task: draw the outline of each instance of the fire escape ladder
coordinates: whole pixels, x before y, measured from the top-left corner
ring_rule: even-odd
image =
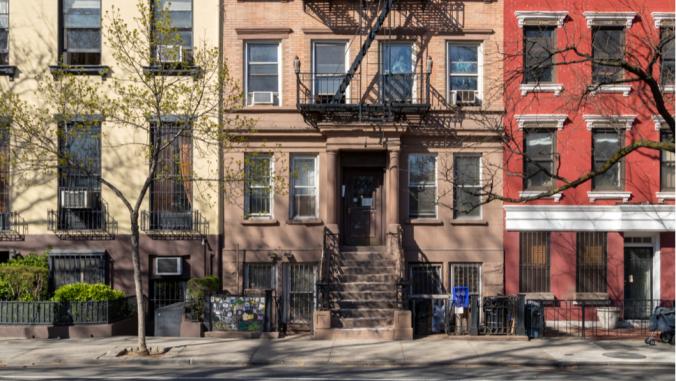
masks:
[[[385,0],[383,7],[373,25],[370,29],[367,36],[362,45],[359,52],[352,63],[348,71],[344,77],[337,91],[330,102],[336,104],[341,102],[350,83],[357,70],[358,70],[363,60],[384,23],[394,4],[394,0]]]

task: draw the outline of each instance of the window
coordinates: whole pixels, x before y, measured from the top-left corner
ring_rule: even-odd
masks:
[[[274,264],[270,263],[246,263],[244,271],[245,289],[274,289],[276,281]]]
[[[413,56],[413,44],[406,42],[393,42],[389,43],[383,43],[381,52],[382,66],[382,101],[387,103],[389,102],[404,103],[413,101],[413,91],[415,78]]]
[[[291,179],[292,189],[291,212],[291,218],[313,218],[317,217],[318,196],[317,172],[318,174],[317,156],[299,155],[292,157],[292,166]]]
[[[480,295],[481,291],[481,264],[477,263],[450,263],[450,280],[451,290],[455,287],[468,287],[470,294],[476,295]]]
[[[59,143],[58,188],[58,204],[59,208],[57,225],[59,230],[68,230],[99,229],[103,227],[104,221],[100,182],[101,172],[101,134],[100,121],[89,120],[91,121],[77,121],[67,122],[60,125]]]
[[[411,287],[410,291],[411,295],[436,295],[444,293],[441,279],[442,269],[442,264],[420,263],[412,263],[409,265],[410,275],[410,281]]]
[[[674,152],[661,150],[661,166],[660,187],[661,191],[669,191],[673,192],[675,189],[675,180],[676,162]],[[670,131],[661,131],[661,141],[674,141],[674,138]]]
[[[620,133],[615,130],[593,130],[593,169],[598,171],[622,146],[622,139]],[[613,165],[607,172],[593,177],[592,186],[593,190],[621,190],[623,181],[623,162],[621,161]]]
[[[0,65],[9,65],[9,0],[0,0]]]
[[[66,65],[100,65],[101,61],[101,5],[100,0],[63,0],[62,19],[63,27],[62,36],[62,62]]]
[[[520,292],[549,292],[550,288],[550,236],[548,232],[522,232],[520,235]]]
[[[454,197],[454,202],[453,206],[455,219],[468,218],[480,218],[481,214],[481,198],[480,194],[481,190],[480,168],[481,162],[481,157],[477,155],[456,155],[454,158],[454,187],[453,191]]]
[[[316,103],[329,103],[338,90],[346,72],[346,48],[347,44],[344,42],[335,42],[314,42],[314,86],[313,91]]]
[[[153,0],[155,25],[157,42],[155,48],[155,57],[159,64],[167,64],[174,65],[178,63],[193,64],[193,27],[192,0]]]
[[[56,289],[64,285],[75,283],[98,283],[109,284],[109,259],[107,254],[103,252],[85,253],[71,253],[55,252],[49,254],[48,259],[49,264],[50,286]]]
[[[675,81],[675,57],[676,53],[675,48],[674,31],[673,27],[661,28],[661,37],[663,46],[662,51],[661,80],[663,85],[669,85],[673,86]]]
[[[431,154],[410,154],[408,163],[409,169],[409,218],[436,218],[436,156]]]
[[[625,49],[625,31],[624,27],[594,27],[592,31],[593,45],[592,49],[593,53],[592,72],[592,76],[593,82],[597,84],[612,83],[623,80],[623,69],[618,66],[624,59]]]
[[[551,26],[524,26],[524,79],[525,83],[546,83],[553,82],[554,76],[553,55],[555,51],[555,27]]]
[[[8,230],[10,227],[9,215],[10,211],[10,158],[10,128],[8,123],[3,123],[2,119],[0,119],[0,230]]]
[[[316,265],[309,263],[304,263],[285,263],[284,274],[284,302],[285,321],[297,324],[311,324],[313,315],[315,298],[316,270]]]
[[[173,122],[163,121],[159,127],[155,122],[151,127],[153,147],[160,147],[157,168],[150,189],[150,230],[192,230],[193,226],[192,205],[192,129],[190,123],[177,121]]]
[[[280,44],[276,42],[250,42],[246,44],[246,60],[247,64],[246,71],[246,97],[247,105],[279,105],[280,101],[279,90],[280,86],[279,59],[279,50]]]
[[[577,247],[576,286],[577,292],[607,292],[606,274],[607,270],[607,234],[603,232],[577,232]]]
[[[525,132],[525,155],[524,159],[525,173],[525,181],[524,188],[527,190],[545,190],[553,187],[553,180],[551,176],[555,171],[554,163],[555,141],[555,132],[551,130],[529,130]]]
[[[246,217],[272,217],[272,200],[273,194],[272,190],[273,172],[273,163],[271,155],[261,154],[251,154],[245,156],[245,213]]]
[[[480,46],[476,44],[470,44],[448,43],[448,92],[449,90],[448,99],[454,104],[476,104],[479,98],[481,82],[479,73],[480,67]]]

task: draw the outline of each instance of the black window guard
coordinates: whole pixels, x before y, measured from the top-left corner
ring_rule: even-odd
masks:
[[[107,212],[107,205],[101,200],[100,207],[79,209],[71,208],[62,208],[48,211],[48,230],[54,232],[59,239],[76,240],[113,240],[117,234],[118,224],[116,220]]]
[[[111,73],[111,67],[104,65],[53,65],[49,67],[50,71],[53,77],[58,79],[60,77],[64,75],[79,75],[96,76],[100,76],[104,79],[109,77]]]
[[[54,251],[49,253],[48,259],[49,265],[49,284],[51,290],[55,290],[64,285],[81,282],[110,284],[110,258],[106,252],[64,252]]]
[[[27,232],[27,224],[23,218],[21,218],[20,214],[16,212],[4,212],[0,214],[0,241],[23,241]]]
[[[185,76],[198,77],[202,74],[202,70],[200,66],[181,64],[170,65],[162,64],[164,65],[157,64],[143,67],[143,71],[145,75],[152,76]]]
[[[141,230],[154,239],[181,240],[191,240],[204,238],[208,233],[208,222],[199,211],[174,212],[172,211],[142,211],[141,218]]]
[[[5,76],[9,77],[11,81],[15,79],[18,73],[18,69],[16,66],[10,65],[0,65],[0,76]]]

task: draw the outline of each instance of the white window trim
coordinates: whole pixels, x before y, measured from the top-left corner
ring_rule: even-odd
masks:
[[[350,60],[349,47],[350,45],[348,40],[342,40],[321,39],[317,40],[312,40],[311,45],[312,43],[312,77],[313,85],[312,92],[315,96],[315,86],[314,86],[316,78],[316,43],[334,43],[336,44],[341,43],[345,45],[345,73],[349,72]],[[345,99],[346,103],[350,104],[350,92],[351,87],[349,84],[345,91]]]
[[[658,28],[669,26],[673,26],[676,21],[676,14],[672,12],[652,12],[651,15],[654,22],[655,28],[660,29]]]
[[[657,193],[656,191],[656,196],[658,203],[663,203],[667,200],[675,200],[676,198],[676,192],[672,191],[658,191]]]
[[[616,128],[623,128],[627,131],[631,129],[633,125],[636,120],[636,115],[592,115],[586,114],[582,116],[586,123],[587,129],[590,131],[594,129],[601,128],[606,129],[615,127]]]
[[[455,159],[459,157],[479,157],[479,186],[470,186],[470,188],[476,188],[481,189],[483,186],[483,153],[457,153],[453,155],[454,167],[455,165]],[[479,211],[479,216],[467,216],[455,217],[455,202],[453,202],[453,220],[458,221],[479,221],[483,220],[483,205],[478,205]],[[454,193],[456,187],[459,186],[454,184]],[[455,184],[455,170],[453,180]],[[482,201],[480,196],[480,198],[480,204]],[[454,197],[455,200],[455,194]]]
[[[255,105],[249,104],[248,78],[248,69],[249,65],[248,54],[248,48],[249,44],[277,44],[277,57],[278,79],[277,90],[278,104],[270,106],[277,107],[281,107],[283,104],[283,86],[282,69],[283,65],[282,48],[282,42],[278,40],[250,40],[245,42],[244,55],[244,80],[245,102],[245,107],[254,107]]]
[[[315,219],[319,217],[319,182],[319,156],[315,153],[300,153],[291,155],[291,172],[292,178],[290,179],[291,187],[290,198],[289,218],[296,220],[300,220]],[[308,189],[315,188],[315,206],[314,214],[311,216],[294,216],[293,211],[295,206],[294,202],[295,198],[296,182],[294,175],[296,166],[294,161],[298,158],[313,159],[314,165],[314,187],[306,186],[300,186],[303,188]]]
[[[524,96],[530,93],[554,93],[555,96],[559,96],[563,90],[564,86],[560,83],[541,83],[525,84],[520,84],[521,95]]]
[[[520,191],[519,193],[519,197],[522,198],[526,198],[535,197],[541,194],[547,192],[545,191]],[[558,203],[562,197],[562,193],[558,193],[544,197],[540,198],[543,199],[551,199]]]
[[[626,191],[588,191],[587,195],[590,201],[590,202],[594,202],[598,200],[613,200],[620,199],[625,203],[629,201],[632,196],[632,192]]]
[[[413,74],[412,89],[411,88],[412,102],[417,103],[420,96],[417,91],[416,64],[417,53],[416,50],[416,44],[412,41],[395,41],[383,41],[379,43],[379,53],[380,65],[379,69],[382,74],[385,74],[383,66],[384,61],[383,57],[384,51],[385,46],[390,45],[409,45],[411,48],[411,74]],[[346,65],[346,70],[349,70],[349,63],[347,67]]]
[[[567,114],[519,114],[515,116],[519,130],[526,128],[556,128],[559,130],[563,129],[565,123],[568,118]]]
[[[478,292],[479,296],[483,295],[483,262],[449,262],[449,285],[451,289],[450,292],[452,292],[452,289],[455,282],[453,270],[454,266],[462,266],[473,265],[478,266],[479,271],[478,276],[479,283]]]
[[[269,184],[270,192],[270,210],[268,214],[254,214],[250,213],[250,207],[248,199],[249,193],[249,187],[245,179],[245,219],[274,219],[274,184],[275,164],[274,155],[268,154],[264,154],[269,158],[270,166],[270,180]],[[249,154],[258,154],[253,152]],[[260,156],[265,155],[261,153]]]
[[[408,219],[437,219],[439,214],[438,211],[438,162],[436,153],[410,153],[408,156],[408,160],[407,167],[408,171],[407,188],[410,197],[410,188],[414,186],[418,186],[418,184],[412,185],[411,178],[411,158],[414,156],[429,156],[434,158],[434,192],[435,190],[434,199],[434,205],[435,209],[434,212],[434,216],[424,217],[426,216],[421,216],[411,217],[411,206],[409,201],[408,210]]]
[[[627,28],[631,28],[633,24],[633,20],[637,17],[637,12],[597,12],[587,11],[582,13],[586,19],[588,28],[591,28],[595,26],[608,26],[608,23],[616,23],[617,26],[624,26]]]
[[[663,129],[668,129],[666,122],[662,116],[658,115],[653,115],[652,118],[655,128],[656,131],[659,131]]]
[[[532,24],[533,22],[537,22],[537,25],[554,25],[558,28],[562,27],[568,14],[568,11],[516,11],[515,14],[519,28]]]
[[[477,105],[481,104],[483,100],[484,74],[483,42],[473,41],[451,40],[447,40],[446,47],[446,95],[449,102],[453,99],[451,92],[452,93],[450,77],[452,76],[450,64],[450,45],[463,46],[471,46],[477,48],[477,93]],[[467,74],[462,73],[457,76],[471,76]]]
[[[614,93],[623,94],[623,96],[629,96],[632,90],[633,90],[631,85],[609,84],[603,85],[593,85],[589,86],[592,95],[598,93]]]

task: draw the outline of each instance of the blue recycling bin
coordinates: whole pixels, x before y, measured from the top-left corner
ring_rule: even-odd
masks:
[[[452,302],[455,307],[459,307],[468,308],[469,306],[469,288],[465,286],[457,286],[452,288]]]

